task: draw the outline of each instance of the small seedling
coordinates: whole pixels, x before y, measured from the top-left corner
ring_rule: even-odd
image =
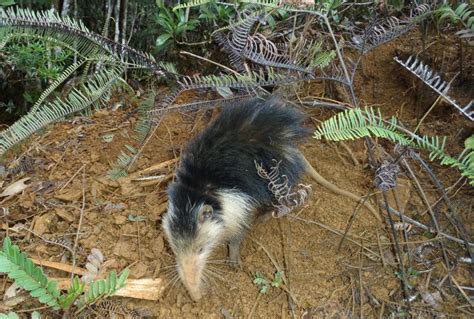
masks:
[[[406,272],[406,276],[404,276],[402,272],[395,272],[395,276],[399,279],[403,281],[405,281],[404,278],[405,277],[406,279],[406,283],[408,288],[411,289],[415,286],[412,284],[415,279],[419,277],[420,273],[415,269],[413,267],[409,267]]]
[[[260,294],[265,294],[269,291],[270,287],[279,287],[282,283],[283,274],[284,272],[283,271],[279,271],[274,274],[274,279],[270,282],[267,278],[262,275],[262,273],[257,271],[253,283],[260,287]]]

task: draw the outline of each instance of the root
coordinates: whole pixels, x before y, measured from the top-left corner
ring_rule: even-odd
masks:
[[[382,221],[382,219],[377,211],[366,201],[361,197],[357,195],[346,190],[341,189],[328,181],[317,172],[304,156],[301,156],[305,164],[305,169],[308,175],[311,177],[319,184],[336,194],[348,197],[355,201],[359,202],[363,202],[364,206],[368,209],[377,220]]]

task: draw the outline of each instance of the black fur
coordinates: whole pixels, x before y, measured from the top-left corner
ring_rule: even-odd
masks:
[[[215,194],[218,189],[233,189],[246,194],[252,198],[256,211],[264,209],[272,205],[273,196],[268,189],[268,181],[258,176],[254,160],[268,170],[276,163],[271,160],[281,161],[279,168],[281,175],[287,175],[290,185],[297,182],[304,170],[304,165],[297,147],[310,132],[302,127],[304,116],[293,108],[285,106],[279,100],[273,99],[265,101],[255,99],[226,107],[214,122],[195,138],[184,151],[180,166],[177,172],[177,180],[168,188],[169,199],[175,208],[175,216],[170,226],[174,236],[191,239],[196,235],[197,225],[197,215],[195,209],[190,209],[193,204],[205,203],[211,205],[214,209],[213,219],[220,220],[221,208]]]

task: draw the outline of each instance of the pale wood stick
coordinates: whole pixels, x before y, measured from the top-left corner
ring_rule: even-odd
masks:
[[[34,264],[63,271],[70,273],[73,271],[73,267],[71,265],[63,263],[36,259],[35,258],[31,258],[34,263]],[[75,267],[74,269],[74,273],[81,275],[85,274],[88,270],[79,267]]]
[[[147,300],[157,301],[161,296],[165,287],[161,278],[151,279],[153,278],[145,278],[141,279],[127,279],[124,287],[118,290],[114,296],[128,297],[131,298]],[[70,285],[70,278],[52,278],[57,281],[57,287],[62,290],[67,290]],[[86,285],[85,290],[88,290],[88,285]]]
[[[126,177],[127,179],[131,179],[139,177],[164,168],[170,166],[175,163],[178,159],[176,158],[172,158],[174,159],[168,160],[166,161],[161,163],[155,164],[147,168],[137,172],[135,172]]]

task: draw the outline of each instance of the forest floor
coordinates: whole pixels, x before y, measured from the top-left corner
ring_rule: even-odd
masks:
[[[237,271],[226,265],[214,265],[217,276],[203,299],[195,304],[180,283],[169,285],[174,258],[161,229],[161,216],[166,210],[166,188],[176,167],[176,162],[158,171],[165,177],[159,182],[130,182],[130,178],[111,182],[105,176],[131,135],[138,118],[131,105],[124,110],[113,111],[106,109],[94,113],[90,121],[66,121],[52,125],[7,155],[9,162],[23,154],[22,169],[0,182],[0,191],[17,180],[28,177],[30,186],[20,194],[0,199],[0,207],[8,209],[0,224],[2,234],[8,234],[28,255],[36,259],[71,264],[71,254],[56,242],[73,245],[78,231],[77,266],[84,267],[91,248],[98,248],[110,263],[108,269],[120,270],[130,266],[130,278],[161,278],[166,286],[158,302],[118,297],[108,299],[115,305],[89,310],[91,318],[112,311],[119,317],[119,310],[132,309],[141,316],[165,318],[283,318],[306,318],[385,317],[403,314],[404,299],[388,226],[364,208],[354,214],[357,203],[335,194],[316,184],[312,185],[313,193],[304,206],[281,219],[274,219],[253,228],[242,246],[242,266]],[[411,227],[408,232],[409,254],[404,254],[404,262],[416,270],[410,278],[412,314],[427,317],[443,314],[447,317],[468,317],[474,312],[465,295],[474,292],[455,287],[474,287],[469,265],[459,261],[468,254],[462,245],[444,240],[455,285],[450,286],[446,279],[446,267],[438,244],[422,229]],[[436,99],[436,95],[392,59],[397,54],[404,56],[421,52],[421,33],[417,30],[389,44],[375,50],[363,59],[356,86],[357,94],[362,104],[378,106],[385,116],[395,115],[411,130]],[[370,201],[375,205],[374,173],[368,164],[368,153],[363,141],[345,142],[346,146],[310,139],[303,147],[303,152],[315,168],[330,182],[359,195],[371,194]],[[134,167],[138,171],[179,157],[181,148],[219,113],[217,109],[183,114],[167,114]],[[442,71],[448,80],[464,65],[463,74],[458,75],[452,94],[464,106],[472,97],[474,67],[466,61],[474,61],[474,56],[453,37],[427,36],[423,61]],[[429,114],[420,128],[420,134],[448,136],[448,153],[455,155],[462,151],[464,140],[473,133],[473,125],[446,102],[441,102]],[[472,214],[473,190],[455,169],[443,167],[433,161],[432,167],[447,188],[460,220],[472,239],[473,221]],[[414,185],[403,173],[399,180],[400,203],[407,216],[431,226],[430,216]],[[270,287],[265,295],[253,281],[258,271],[271,282],[277,271],[284,271],[285,282],[278,287]],[[439,194],[419,165],[412,165],[431,205],[438,200]],[[307,127],[314,127],[336,112],[328,109],[307,108]],[[442,230],[456,237],[459,235],[446,218],[447,207],[438,204],[434,209]],[[321,83],[295,87],[301,97],[320,96],[325,93]],[[42,307],[23,292],[23,302],[12,307],[16,311]],[[51,277],[69,277],[68,273],[44,267],[45,273]],[[214,258],[223,261],[227,253],[223,244]],[[196,98],[193,94],[183,94],[176,102],[187,102]],[[12,283],[3,276],[0,291],[4,292]],[[388,152],[392,152],[393,144],[378,141]],[[0,301],[0,313],[12,306]],[[342,236],[349,224],[350,228],[344,240]],[[344,93],[335,87],[334,95]],[[54,317],[53,312],[43,309],[49,316]]]

